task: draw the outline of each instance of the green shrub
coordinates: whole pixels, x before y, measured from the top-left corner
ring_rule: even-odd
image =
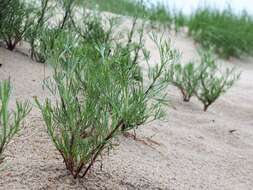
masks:
[[[7,7],[9,3],[9,0],[1,0],[0,4],[1,2],[0,11],[0,22],[4,17],[4,13],[6,12],[4,12]]]
[[[108,20],[102,18],[102,16],[98,13],[94,11],[92,12],[86,12],[81,18],[81,20],[75,22],[73,21],[75,28],[75,29],[79,35],[83,38],[84,42],[89,44],[94,43],[97,45],[102,43],[104,44],[111,40],[112,36],[112,31],[117,24],[117,20],[116,18],[112,18],[108,19]],[[107,21],[108,29],[105,29],[105,27],[103,24],[103,19],[105,23]]]
[[[73,25],[76,22],[73,20],[74,16],[74,10],[76,6],[77,0],[58,0],[53,7],[48,0],[43,0],[41,3],[41,7],[38,12],[37,17],[37,22],[31,30],[31,34],[28,39],[31,45],[31,57],[37,61],[43,63],[46,61],[55,47],[55,43],[61,34],[67,32],[73,32],[75,28]],[[55,11],[55,7],[63,11],[62,17],[57,24],[48,23],[48,19],[53,16],[55,16],[53,12]]]
[[[117,14],[133,16],[143,17],[146,13],[145,7],[142,5],[144,4],[139,1],[131,0],[117,0],[119,1],[111,0],[106,0],[108,1],[100,0],[81,0],[78,2],[87,8],[93,8],[93,9],[97,7],[100,11],[104,11],[111,12]]]
[[[27,115],[30,111],[31,109],[27,101],[23,104],[18,102],[16,104],[16,110],[12,112],[9,112],[8,107],[10,97],[10,93],[11,89],[10,81],[4,81],[0,83],[0,165],[3,161],[3,153],[6,147],[10,141],[14,136],[20,130],[20,126],[23,120]]]
[[[143,44],[136,44],[132,43],[130,38],[127,44],[116,42],[108,44],[90,44],[95,46],[97,59],[93,58],[94,54],[90,54],[85,45],[83,46],[81,39],[67,33],[59,39],[59,47],[54,53],[49,61],[54,70],[53,80],[48,80],[45,84],[50,91],[56,98],[55,101],[47,98],[45,102],[41,104],[36,98],[36,102],[40,109],[46,124],[49,135],[57,149],[62,156],[67,169],[72,174],[74,178],[84,177],[97,159],[105,149],[110,149],[113,145],[112,140],[128,130],[134,129],[143,124],[149,121],[155,120],[163,116],[162,105],[166,103],[165,98],[165,89],[168,83],[165,79],[167,66],[174,60],[174,54],[169,45],[154,38],[159,48],[161,55],[161,64],[149,68],[149,83],[146,85],[142,71],[139,65],[139,54],[142,50]],[[140,34],[140,42],[144,34]],[[148,56],[145,57],[148,62]]]
[[[173,85],[177,87],[180,91],[182,93],[183,99],[186,102],[190,101],[191,98],[194,94],[198,85],[200,77],[200,73],[198,65],[197,66],[194,62],[190,62],[190,63],[184,65],[179,63],[175,64],[172,64],[169,70],[168,79],[171,83]]]
[[[147,12],[146,14],[148,19],[152,21],[161,22],[159,23],[165,24],[170,27],[173,22],[173,15],[169,12],[171,11],[168,11],[167,7],[166,7],[162,4],[158,4],[154,6],[153,7],[148,9],[147,7],[146,12]]]
[[[34,9],[30,4],[26,3],[21,0],[10,0],[1,13],[3,16],[0,20],[0,39],[2,39],[9,50],[14,50],[16,46],[19,42],[23,40],[29,29],[32,26],[34,18],[34,14],[33,13]]]
[[[36,35],[36,40],[33,41],[32,50],[32,58],[33,58],[38,62],[45,63],[48,58],[53,50],[55,41],[57,41],[58,36],[65,31],[62,31],[55,27],[56,28],[52,28],[44,26],[45,27],[40,28],[40,30]]]
[[[175,11],[173,17],[173,22],[175,31],[178,32],[180,28],[188,25],[188,18],[180,11]]]
[[[226,68],[225,71],[219,68],[215,60],[212,55],[212,52],[208,51],[201,54],[200,76],[199,84],[195,94],[196,94],[197,98],[203,103],[204,107],[204,111],[207,111],[208,107],[212,104],[223,94],[230,88],[232,87],[235,82],[239,79],[240,74],[233,68],[232,69]]]
[[[67,25],[68,25],[69,22],[71,22],[71,18],[75,15],[73,15],[73,11],[76,6],[78,2],[78,0],[57,0],[58,5],[64,12],[63,17],[61,21],[58,26],[59,30],[65,29],[63,28]]]
[[[92,57],[96,60],[96,54],[98,54],[96,49],[96,45],[103,43],[103,44],[107,44],[112,41],[112,30],[116,22],[114,18],[108,20],[108,27],[106,31],[102,23],[102,19],[100,15],[96,13],[85,13],[81,18],[77,19],[71,16],[68,21],[68,25],[62,29],[57,26],[52,27],[48,26],[44,26],[38,31],[37,38],[34,44],[34,50],[35,48],[34,56],[37,61],[44,63],[50,56],[50,55],[60,47],[64,47],[64,43],[60,45],[55,45],[55,43],[59,43],[59,38],[62,38],[62,35],[66,35],[68,32],[71,36],[75,36],[81,40],[81,45],[86,51],[89,51],[88,55],[94,55]]]
[[[252,55],[253,49],[253,18],[245,13],[238,15],[234,14],[231,9],[227,9],[223,11],[209,9],[205,8],[206,9],[200,9],[193,13],[188,24],[189,30],[189,34],[198,42],[205,48],[215,47],[214,51],[222,57],[227,58],[231,56],[239,57],[243,55]]]
[[[223,69],[224,68],[218,66],[218,64],[213,55],[213,50],[209,49],[211,50],[205,51],[206,50],[200,51],[201,61],[200,63],[196,62],[191,62],[184,65],[179,63],[170,65],[167,75],[167,80],[173,85],[179,89],[183,96],[183,100],[187,102],[192,98],[190,97],[195,96],[203,103],[204,107],[204,111],[207,111],[208,107],[213,104],[216,100],[230,88],[232,87],[234,83],[238,80],[240,75],[235,68],[230,68],[232,69],[227,68]]]
[[[84,1],[80,1],[83,5],[84,6],[92,9],[97,8],[101,11],[105,11],[110,12],[121,15],[126,15],[134,17],[147,19],[153,22],[158,22],[166,25],[170,27],[173,22],[173,16],[166,6],[161,3],[159,4],[154,4],[148,8],[143,1],[135,0],[105,0],[107,1],[101,0],[86,0]]]
[[[34,23],[30,28],[26,36],[26,40],[30,43],[31,49],[31,58],[36,60],[40,62],[42,62],[44,61],[41,55],[41,50],[38,50],[39,39],[43,38],[42,35],[46,35],[49,33],[43,33],[47,31],[45,31],[46,25],[48,20],[51,15],[50,14],[52,11],[52,6],[50,6],[49,0],[42,0],[39,7],[35,9],[34,10],[36,16],[34,22]]]

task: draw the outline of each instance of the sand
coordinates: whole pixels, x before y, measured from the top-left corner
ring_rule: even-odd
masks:
[[[6,159],[0,170],[0,189],[86,189],[133,190],[138,189],[149,190],[153,189],[172,190],[250,190],[253,186],[253,58],[246,58],[241,60],[235,59],[224,61],[224,65],[237,65],[242,72],[241,78],[231,90],[223,96],[206,112],[202,112],[202,106],[194,97],[190,103],[184,103],[177,89],[171,86],[168,90],[171,106],[167,108],[167,115],[164,121],[158,121],[142,126],[136,131],[138,140],[125,137],[120,137],[115,143],[119,145],[109,155],[104,155],[102,171],[100,163],[96,164],[85,179],[73,180],[66,170],[61,157],[50,141],[40,114],[36,107],[31,112],[18,136],[13,139],[6,150]],[[50,74],[50,69],[41,64],[32,61],[27,57],[17,52],[13,52],[0,48],[0,63],[4,65],[0,69],[0,80],[7,79],[10,75],[13,86],[13,92],[10,103],[13,108],[16,98],[20,100],[29,99],[33,103],[32,97],[37,96],[42,98],[48,95],[42,88],[42,80]],[[182,34],[177,35],[165,33],[165,37],[171,37],[172,45],[182,52],[184,61],[191,59],[196,55],[196,46],[191,39]],[[156,62],[158,54],[154,49],[154,44],[148,39],[145,46],[152,51],[152,61]],[[129,27],[126,20],[125,26]],[[236,131],[230,134],[230,130]]]

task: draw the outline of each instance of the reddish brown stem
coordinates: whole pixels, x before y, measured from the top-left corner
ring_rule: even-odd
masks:
[[[116,126],[109,134],[105,139],[102,144],[98,146],[95,150],[97,150],[95,154],[91,160],[90,163],[84,172],[84,173],[81,177],[81,178],[85,177],[85,176],[88,172],[94,163],[97,158],[100,154],[101,152],[104,148],[108,141],[112,138],[114,134],[123,124],[123,120],[121,120]]]

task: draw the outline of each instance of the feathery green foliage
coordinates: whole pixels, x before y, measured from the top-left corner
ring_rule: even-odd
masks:
[[[96,8],[101,11],[106,11],[121,15],[125,15],[144,19],[148,20],[154,23],[159,23],[170,28],[175,29],[176,32],[178,32],[180,28],[187,25],[188,20],[186,16],[180,11],[172,11],[162,3],[154,4],[150,6],[147,6],[143,1],[139,0],[105,0],[107,1],[101,0],[86,0],[84,1],[80,1],[79,5],[80,4],[91,9],[96,9]]]
[[[50,52],[53,51],[56,39],[57,39],[60,34],[70,27],[72,27],[71,19],[73,16],[73,10],[75,7],[77,1],[75,0],[70,1],[68,0],[58,0],[55,5],[51,5],[49,1],[48,0],[44,0],[41,2],[41,6],[38,10],[38,19],[35,25],[32,27],[31,32],[28,38],[29,43],[30,41],[31,47],[31,57],[36,59],[36,61],[44,63],[46,60]],[[59,23],[55,24],[51,24],[51,25],[47,22],[52,13],[56,8],[62,10],[63,10],[63,14],[61,19],[60,19]],[[55,16],[54,13],[53,16]]]
[[[253,18],[245,13],[241,15],[237,15],[233,13],[231,9],[227,9],[223,11],[209,9],[205,8],[206,9],[199,9],[192,15],[188,24],[189,30],[189,34],[198,42],[205,48],[215,48],[215,52],[221,56],[225,58],[229,58],[230,56],[234,56],[239,57],[243,55],[252,55],[253,51]]]
[[[195,96],[203,103],[204,107],[204,111],[207,111],[208,107],[213,104],[216,100],[230,88],[232,87],[235,82],[239,79],[240,75],[235,68],[230,69],[226,68],[224,72],[223,69],[219,67],[213,55],[213,50],[211,49],[207,51],[200,51],[201,61],[199,65],[197,62],[191,62],[184,65],[179,63],[170,65],[169,71],[167,74],[167,80],[173,85],[179,89],[183,96],[183,100],[187,102],[190,101],[191,97]]]
[[[172,20],[173,16],[169,10],[162,4],[154,5],[150,7],[147,7],[142,1],[136,0],[105,0],[107,1],[101,0],[86,0],[84,1],[80,1],[80,4],[83,4],[84,6],[92,9],[97,8],[101,11],[106,11],[111,12],[117,14],[130,16],[135,17],[148,19],[148,20],[157,22],[165,24],[169,26],[172,24]]]
[[[30,4],[20,0],[9,0],[7,3],[7,0],[4,0],[3,3],[4,7],[0,14],[3,16],[0,19],[0,39],[2,39],[9,50],[14,50],[17,44],[24,38],[32,24],[33,24],[34,16],[33,12],[34,8]],[[2,7],[2,3],[1,1],[1,5]]]
[[[57,97],[55,101],[47,98],[45,102],[41,104],[36,98],[36,102],[41,111],[47,127],[48,132],[54,144],[63,157],[66,167],[75,178],[84,177],[97,159],[105,149],[110,149],[113,145],[111,140],[129,130],[134,129],[143,124],[161,118],[163,115],[162,105],[166,104],[166,94],[165,89],[168,84],[166,77],[166,72],[168,65],[174,61],[175,53],[166,42],[160,41],[155,37],[153,38],[159,48],[161,55],[161,63],[154,67],[150,67],[148,72],[149,84],[144,83],[144,75],[139,65],[140,53],[147,51],[143,49],[142,38],[144,34],[139,33],[140,44],[133,43],[131,39],[133,35],[129,35],[128,43],[110,42],[91,43],[90,45],[94,46],[92,55],[87,49],[82,37],[65,33],[62,37],[58,38],[59,43],[56,43],[56,49],[51,56],[50,62],[54,70],[53,80],[48,80],[45,84],[52,94]],[[135,32],[135,26],[130,33]],[[148,56],[144,56],[147,62]]]
[[[203,103],[204,107],[204,111],[206,111],[211,104],[212,104],[223,94],[230,88],[234,85],[235,82],[239,79],[240,75],[236,70],[235,67],[231,69],[227,68],[223,72],[218,66],[215,59],[214,58],[211,51],[201,52],[201,54],[200,74],[200,78],[198,87],[195,94],[196,94],[197,98]]]
[[[173,18],[173,23],[175,31],[178,32],[180,29],[181,28],[188,25],[189,19],[188,17],[184,15],[181,11],[174,11]]]
[[[80,0],[79,3],[89,8],[97,8],[101,11],[106,11],[114,13],[123,15],[136,16],[136,14],[140,15],[141,16],[145,15],[146,13],[144,5],[140,2],[133,0],[118,0],[120,1],[110,0],[105,1],[103,0],[88,0],[82,1]]]
[[[27,115],[30,111],[31,109],[27,101],[23,104],[19,102],[16,102],[16,110],[12,112],[9,112],[9,108],[8,108],[11,90],[11,88],[10,81],[4,81],[0,83],[0,165],[3,161],[3,153],[6,147],[10,141],[14,136],[20,130],[20,126],[23,120]]]
[[[146,16],[149,20],[159,22],[165,24],[169,26],[173,23],[173,16],[171,12],[162,4],[158,4],[158,5],[153,6],[150,8],[146,8],[146,15],[148,16]]]
[[[190,101],[191,98],[194,94],[198,85],[200,77],[200,73],[198,65],[197,66],[194,62],[190,62],[190,63],[184,65],[179,63],[171,65],[168,75],[168,79],[171,83],[173,85],[177,87],[180,91],[182,93],[183,99],[186,102]]]
[[[50,4],[49,0],[41,0],[40,5],[38,8],[34,8],[35,16],[33,25],[31,26],[25,39],[26,40],[30,43],[31,47],[31,58],[41,62],[43,62],[43,57],[42,57],[40,52],[38,52],[38,47],[40,44],[40,42],[41,36],[45,35],[45,25],[48,20],[50,16],[49,12],[52,11],[52,6],[48,5]],[[39,48],[42,49],[44,48]]]

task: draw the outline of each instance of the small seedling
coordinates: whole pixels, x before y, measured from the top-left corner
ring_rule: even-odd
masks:
[[[200,79],[198,87],[195,94],[196,94],[197,98],[203,103],[204,107],[204,111],[207,111],[208,107],[212,104],[223,94],[230,88],[232,87],[235,82],[239,79],[240,75],[233,67],[232,69],[226,68],[224,72],[218,66],[213,56],[211,51],[206,52],[202,53],[201,57],[200,74]]]
[[[172,64],[169,70],[168,80],[170,81],[172,85],[176,86],[180,91],[181,92],[183,97],[183,101],[188,102],[189,102],[191,98],[196,90],[200,77],[200,73],[198,67],[199,66],[193,63],[195,62],[191,62],[189,63],[184,65],[179,63],[175,64]]]
[[[10,81],[4,81],[0,83],[0,165],[4,158],[3,153],[6,147],[10,141],[16,134],[20,129],[21,124],[23,120],[27,115],[30,111],[31,109],[27,101],[23,104],[19,102],[16,103],[16,110],[12,112],[9,112],[8,107],[10,97],[10,93],[11,89]]]
[[[177,87],[181,92],[183,96],[183,100],[187,102],[190,101],[190,98],[195,95],[204,105],[204,111],[207,111],[208,107],[212,104],[223,94],[230,88],[232,87],[234,83],[238,80],[240,75],[235,68],[230,69],[226,67],[225,71],[219,67],[213,55],[213,50],[211,49],[208,51],[202,50],[204,51],[200,52],[201,60],[201,64],[191,62],[185,65],[179,63],[170,65],[169,71],[167,76],[167,80],[173,85]]]

